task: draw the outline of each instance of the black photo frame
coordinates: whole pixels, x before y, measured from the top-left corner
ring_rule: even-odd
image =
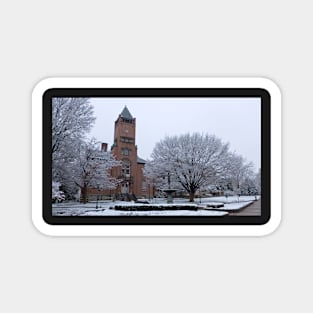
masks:
[[[263,225],[267,223],[271,216],[271,125],[271,95],[266,89],[258,88],[50,88],[44,93],[42,99],[43,140],[42,144],[43,166],[42,171],[43,175],[42,194],[43,192],[42,214],[44,221],[50,225]],[[160,98],[165,97],[170,98],[193,97],[191,98],[203,97],[208,98],[212,97],[217,98],[239,98],[252,97],[261,99],[261,188],[262,192],[261,201],[261,216],[225,216],[221,217],[201,216],[52,216],[51,187],[52,182],[51,173],[52,169],[51,154],[51,127],[52,123],[51,116],[51,105],[53,97],[87,97],[94,98],[117,97],[122,98],[143,97]]]

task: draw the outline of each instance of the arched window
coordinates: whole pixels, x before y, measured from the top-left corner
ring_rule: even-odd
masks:
[[[126,177],[130,177],[130,166],[131,164],[129,160],[127,159],[123,159],[122,162],[122,176]]]

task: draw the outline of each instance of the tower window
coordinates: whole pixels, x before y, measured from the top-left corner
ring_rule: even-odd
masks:
[[[134,143],[134,139],[129,137],[122,137],[119,139],[123,142],[128,143]]]
[[[129,156],[130,156],[131,152],[132,151],[128,148],[122,148],[122,155]]]
[[[132,124],[132,120],[130,119],[123,118],[122,120],[123,122]]]

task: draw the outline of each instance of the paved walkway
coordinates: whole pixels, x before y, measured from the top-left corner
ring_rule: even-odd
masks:
[[[260,216],[261,214],[261,201],[260,199],[254,202],[250,205],[243,209],[238,212],[228,214],[231,216]]]

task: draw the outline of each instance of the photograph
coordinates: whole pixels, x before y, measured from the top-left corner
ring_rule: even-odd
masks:
[[[128,217],[149,216],[186,217],[190,216],[222,218],[228,216],[261,216],[261,172],[262,140],[261,97],[64,97],[54,96],[51,100],[51,188],[52,217],[102,217],[123,216]]]

